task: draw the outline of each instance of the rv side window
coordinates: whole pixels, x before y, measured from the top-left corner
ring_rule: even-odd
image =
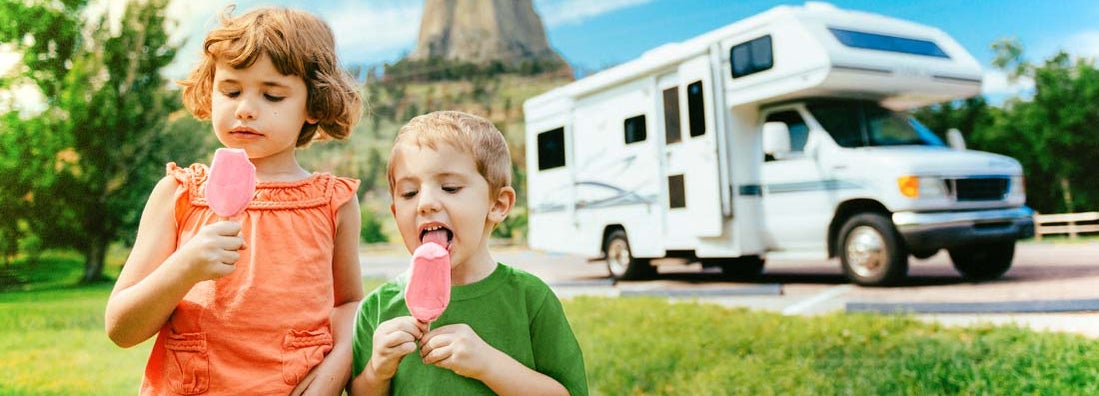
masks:
[[[772,68],[773,64],[772,40],[770,35],[766,35],[732,47],[730,51],[730,60],[733,78],[742,77]]]
[[[809,129],[802,117],[796,110],[787,110],[769,114],[766,119],[766,122],[781,122],[786,124],[788,128],[790,136],[790,147],[791,153],[799,153],[804,151],[804,147],[808,137]],[[772,160],[768,154],[768,161]]]
[[[684,175],[680,174],[681,175],[674,175],[668,176],[669,208],[673,209],[686,207],[685,186]]]
[[[680,121],[678,95],[678,87],[674,87],[663,90],[664,121],[666,144],[676,143],[681,141]]]
[[[834,28],[828,28],[831,33],[844,45],[849,47],[882,51],[943,58],[950,58],[938,45],[931,41],[927,40],[907,38],[873,33]]]
[[[688,103],[689,132],[691,137],[695,137],[705,134],[705,123],[704,100],[702,81],[697,81],[688,85],[687,89]]]
[[[647,136],[645,119],[645,115],[639,115],[634,117],[628,118],[624,121],[624,134],[625,144],[627,144],[644,141]]]
[[[540,133],[537,135],[538,155],[538,162],[539,170],[546,170],[565,166],[564,127]]]

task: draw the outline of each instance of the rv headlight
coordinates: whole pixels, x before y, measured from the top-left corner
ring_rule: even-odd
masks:
[[[897,182],[900,193],[904,196],[911,198],[932,198],[945,197],[947,193],[944,180],[937,177],[924,177],[909,175],[898,177]]]

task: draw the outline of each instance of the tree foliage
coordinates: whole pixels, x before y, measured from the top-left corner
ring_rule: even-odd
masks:
[[[917,111],[915,116],[939,132],[953,126],[965,132],[971,148],[1005,154],[1018,159],[1024,167],[1027,184],[1028,205],[1041,212],[1051,213],[1099,210],[1099,185],[1090,174],[1099,156],[1099,140],[1094,139],[1094,129],[1099,123],[1099,107],[1092,105],[1099,102],[1099,71],[1091,58],[1075,58],[1062,51],[1037,65],[1026,60],[1023,48],[1016,39],[1004,39],[993,44],[996,55],[993,65],[1007,72],[1012,80],[1026,78],[1034,80],[1035,90],[1030,98],[1015,97],[1007,100],[1002,108],[989,106],[983,98],[970,99],[959,104],[948,103]]]
[[[180,108],[176,93],[168,91],[159,71],[173,61],[177,46],[169,42],[164,16],[168,0],[152,0],[129,3],[116,32],[112,33],[106,15],[93,22],[82,20],[86,1],[3,3],[4,18],[20,21],[16,30],[6,29],[0,38],[22,52],[26,67],[21,76],[35,82],[45,96],[49,110],[26,119],[8,113],[0,136],[5,151],[0,162],[0,177],[16,182],[4,192],[4,201],[17,201],[13,207],[0,206],[1,215],[25,220],[27,231],[40,238],[44,248],[65,248],[79,250],[85,256],[85,283],[100,280],[107,246],[135,228],[146,196],[163,173],[164,162],[175,155],[179,161],[194,160],[195,145],[202,146],[202,140],[169,131],[169,115]]]

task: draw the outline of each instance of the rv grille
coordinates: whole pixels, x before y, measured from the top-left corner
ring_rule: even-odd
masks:
[[[949,185],[953,191],[955,196],[958,201],[980,201],[1001,200],[1005,197],[1009,190],[1010,183],[1009,178],[1003,177],[988,177],[984,178],[972,178],[952,179]]]

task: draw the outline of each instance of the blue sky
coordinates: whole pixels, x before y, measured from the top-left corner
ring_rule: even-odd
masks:
[[[1027,80],[1010,86],[1001,72],[992,69],[990,44],[1001,37],[1018,37],[1023,44],[1029,59],[1040,62],[1062,48],[1077,56],[1099,57],[1099,1],[1073,0],[1050,2],[1015,0],[994,1],[930,0],[910,1],[888,0],[832,0],[836,7],[872,12],[938,27],[951,35],[973,54],[986,68],[985,94],[1002,97],[1029,88]],[[782,4],[800,5],[804,2],[764,0],[533,0],[546,26],[550,44],[578,69],[597,69],[633,59],[645,51],[669,42],[681,41]],[[344,63],[375,64],[395,61],[415,47],[423,0],[237,0],[238,9],[248,9],[258,5],[275,4],[312,11],[328,21],[336,33],[339,53]],[[169,9],[169,17],[179,22],[173,36],[188,43],[167,73],[170,78],[181,78],[195,61],[203,35],[215,22],[215,14],[231,1],[224,0],[174,0]],[[129,0],[107,0],[115,13]]]
[[[997,1],[925,0],[915,1],[833,0],[836,7],[872,12],[938,27],[954,37],[986,67],[985,94],[1002,96],[1030,88],[1026,80],[1010,86],[1001,72],[992,69],[990,44],[1000,38],[1017,37],[1023,43],[1028,59],[1040,62],[1062,48],[1077,56],[1099,57],[1099,2],[1080,0],[1049,2],[1014,0]],[[804,2],[763,0],[533,0],[546,26],[550,43],[572,64],[580,69],[596,69],[630,60],[647,50],[669,42],[681,41],[782,4],[800,5]],[[423,0],[345,0],[323,1],[289,0],[242,0],[237,2],[240,10],[263,4],[278,4],[312,11],[329,21],[336,33],[340,55],[345,63],[375,64],[395,61],[415,46]],[[192,63],[203,34],[213,23],[212,16],[228,2],[223,0],[176,0],[169,11],[180,23],[176,37],[188,37],[188,44],[169,74],[179,77]]]

